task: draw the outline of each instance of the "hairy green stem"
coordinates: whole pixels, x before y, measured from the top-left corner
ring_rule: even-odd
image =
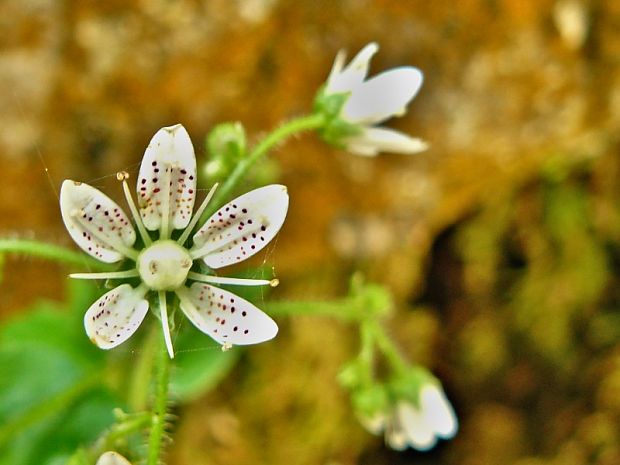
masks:
[[[290,302],[286,301],[266,303],[265,309],[268,314],[282,316],[304,315],[317,316],[326,316],[345,321],[360,322],[361,349],[359,357],[370,366],[372,362],[375,348],[384,356],[394,371],[403,372],[408,369],[408,365],[382,324],[382,316],[384,312],[382,300],[365,299],[358,296],[352,296],[333,301],[322,301]],[[378,305],[375,309],[372,304]]]
[[[360,342],[361,348],[358,357],[359,359],[367,369],[362,372],[364,378],[362,381],[365,385],[370,386],[373,382],[373,373],[375,349],[372,325],[368,320],[366,320],[361,322],[360,327]]]
[[[358,305],[359,301],[351,298],[345,298],[333,301],[275,301],[265,303],[265,310],[269,315],[288,316],[296,315],[327,316],[346,321],[361,321],[366,317],[365,309]]]
[[[54,261],[65,264],[104,270],[109,269],[109,265],[94,259],[82,253],[73,251],[59,246],[34,240],[10,239],[0,239],[0,254],[4,253],[15,254],[24,254]]]
[[[408,370],[409,366],[407,362],[403,357],[400,352],[379,321],[374,320],[368,322],[372,336],[378,348],[382,353],[393,370],[398,373],[404,373]]]
[[[267,153],[275,146],[294,134],[310,130],[321,128],[325,123],[324,116],[320,114],[313,114],[306,116],[294,119],[285,123],[270,133],[252,150],[248,156],[239,162],[233,171],[222,185],[218,189],[209,205],[203,214],[199,223],[202,224],[222,205],[229,200],[238,184],[257,161]]]
[[[148,447],[147,465],[159,465],[162,447],[162,441],[165,429],[168,396],[169,380],[170,362],[164,338],[162,333],[160,339],[160,343],[157,352],[155,387],[155,396],[151,418],[151,426]]]

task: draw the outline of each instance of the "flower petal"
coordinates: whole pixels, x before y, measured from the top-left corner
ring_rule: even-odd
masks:
[[[104,294],[87,311],[84,318],[84,325],[88,336],[94,344],[103,349],[112,349],[125,341],[138,329],[148,310],[148,301],[144,299],[145,289],[140,288],[134,289],[128,284],[123,284]]]
[[[345,52],[341,50],[337,55],[329,77],[327,81],[326,91],[331,94],[349,92],[361,85],[367,75],[371,58],[376,54],[379,48],[377,44],[373,42],[365,46],[353,59],[347,67],[343,69],[345,58]]]
[[[202,283],[194,283],[189,289],[185,288],[176,291],[179,298],[181,308],[190,321],[200,330],[208,335],[221,344],[246,345],[260,343],[274,338],[278,331],[277,324],[267,315],[251,303],[240,297],[228,291]]]
[[[113,451],[108,451],[101,455],[95,465],[131,465],[129,461],[119,454]]]
[[[281,228],[287,213],[289,200],[286,187],[282,185],[269,185],[249,192],[235,199],[218,210],[193,237],[194,245],[190,252],[193,258],[202,257],[208,266],[215,269],[245,260],[259,251],[269,243]]]
[[[381,433],[386,428],[387,420],[386,416],[382,413],[377,413],[372,416],[360,416],[359,419],[363,427],[371,433],[377,435]]]
[[[345,140],[347,150],[358,155],[369,156],[374,156],[381,152],[388,152],[406,154],[414,154],[426,150],[429,144],[418,138],[413,138],[399,131],[383,128],[369,127],[363,129],[361,133],[350,137]]]
[[[196,188],[196,163],[194,151],[189,135],[182,125],[178,124],[173,126],[162,128],[155,134],[145,152],[140,169],[137,185],[138,201],[142,218],[146,228],[150,230],[160,229],[162,222],[162,218],[165,214],[174,229],[184,228],[189,223],[194,205]]]
[[[418,69],[411,67],[401,67],[387,71],[376,76],[356,87],[342,109],[341,117],[350,123],[359,124],[377,124],[393,116],[400,116],[405,113],[407,104],[411,101],[421,87],[423,79],[422,73]]]
[[[397,414],[402,427],[406,433],[410,445],[420,451],[425,451],[431,449],[436,443],[436,438],[433,430],[423,413],[418,410],[408,403],[400,403],[397,408]]]
[[[86,184],[66,179],[61,186],[60,197],[61,214],[66,228],[79,247],[92,256],[106,263],[112,263],[120,261],[124,255],[118,250],[133,246],[136,238],[134,230],[128,218],[119,206],[99,190]]]
[[[408,445],[406,432],[400,424],[396,418],[392,418],[387,427],[385,433],[385,440],[389,447],[395,450],[401,451],[406,449]]]
[[[425,422],[429,424],[436,434],[442,438],[447,439],[453,438],[458,429],[458,421],[455,413],[450,403],[446,397],[442,389],[432,384],[429,384],[424,386],[420,392],[420,402],[422,406]]]

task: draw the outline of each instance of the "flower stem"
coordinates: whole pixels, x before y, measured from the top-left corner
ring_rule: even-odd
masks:
[[[368,319],[377,321],[388,313],[393,306],[390,293],[382,286],[370,283],[364,283],[356,278],[352,284],[349,296],[331,301],[287,301],[271,302],[267,304],[267,312],[274,315],[317,315],[333,317],[345,321],[363,322]]]
[[[117,442],[141,431],[149,425],[151,421],[151,415],[147,412],[141,412],[136,414],[123,414],[124,418],[120,419],[105,432],[93,446],[87,449],[79,449],[66,464],[69,465],[76,465],[82,463],[86,463],[91,464],[106,451],[117,449]]]
[[[224,202],[230,198],[237,185],[243,178],[255,163],[275,146],[294,134],[305,131],[321,128],[325,122],[323,114],[312,114],[288,121],[269,134],[252,150],[248,156],[240,161],[235,168],[215,194],[212,201],[203,214],[200,221],[201,224],[213,214]]]
[[[55,245],[33,240],[11,239],[0,239],[0,253],[24,254],[42,258],[70,265],[86,266],[92,269],[99,269],[104,270],[109,269],[109,265],[98,261],[89,257],[84,254],[77,252]]]
[[[367,320],[361,322],[360,327],[360,334],[361,346],[358,358],[366,369],[362,373],[363,378],[360,381],[367,386],[373,385],[373,373],[375,349],[372,324]]]
[[[131,376],[128,390],[127,401],[130,411],[137,412],[146,410],[148,407],[149,396],[148,398],[150,384],[155,362],[153,354],[157,353],[159,346],[159,338],[161,334],[161,326],[154,320],[149,328],[149,332],[143,341],[141,349],[138,353],[130,375]]]
[[[383,326],[377,320],[367,321],[371,333],[378,348],[385,357],[385,358],[393,370],[397,373],[405,373],[408,369],[409,366],[390,337],[387,334]]]
[[[362,321],[365,317],[365,309],[357,305],[356,299],[344,298],[333,301],[286,301],[266,302],[266,312],[271,315],[287,315],[285,316],[298,315],[327,316],[336,318],[345,321]]]
[[[164,338],[162,333],[160,340],[160,344],[157,352],[155,388],[155,396],[151,418],[151,427],[148,448],[147,465],[159,465],[166,419],[169,381],[170,359],[168,355]]]

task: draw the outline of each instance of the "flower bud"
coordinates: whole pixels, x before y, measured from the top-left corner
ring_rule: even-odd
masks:
[[[204,173],[207,177],[207,182],[212,183],[226,178],[232,171],[237,164],[246,154],[247,149],[245,132],[241,123],[237,122],[228,122],[217,125],[213,128],[207,137],[206,144],[207,151],[210,159],[204,167]]]

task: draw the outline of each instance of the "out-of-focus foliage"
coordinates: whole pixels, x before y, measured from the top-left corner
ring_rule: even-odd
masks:
[[[113,421],[112,408],[123,406],[120,397],[101,380],[105,380],[104,365],[105,354],[93,347],[82,332],[82,320],[83,308],[93,296],[92,287],[78,284],[71,287],[71,295],[67,306],[44,301],[36,304],[25,314],[3,325],[0,332],[0,365],[2,369],[0,386],[0,464],[42,464],[61,463],[61,458],[70,456],[78,446],[92,441]]]
[[[614,363],[620,339],[618,330],[617,253],[620,240],[616,233],[620,211],[602,194],[601,175],[617,163],[606,158],[575,164],[557,164],[563,157],[553,156],[553,171],[545,164],[538,175],[516,185],[506,186],[481,204],[475,213],[458,225],[454,234],[454,266],[461,270],[457,294],[452,296],[453,302],[460,302],[458,311],[451,302],[451,318],[460,319],[468,315],[462,329],[458,330],[455,383],[465,405],[463,436],[458,449],[467,454],[475,440],[479,463],[499,462],[520,464],[612,464],[620,461],[617,426],[620,412],[617,402],[600,402],[600,395],[619,375]],[[494,400],[497,404],[485,403],[472,407],[480,397]],[[617,193],[618,185],[616,180],[612,191]],[[507,449],[496,444],[512,444]]]
[[[99,435],[114,422],[113,410],[119,408],[128,412],[145,407],[150,398],[149,374],[150,360],[141,360],[139,347],[148,342],[144,340],[145,330],[141,341],[134,344],[134,349],[117,353],[101,351],[88,341],[83,329],[83,314],[101,292],[89,282],[71,281],[66,305],[43,300],[35,304],[21,315],[4,324],[0,329],[0,365],[2,372],[0,379],[0,464],[23,465],[43,465],[64,463],[78,448],[92,445]],[[213,388],[232,368],[239,352],[223,353],[217,345],[206,342],[205,335],[190,327],[185,327],[176,342],[178,362],[172,374],[171,385],[173,399],[183,404]],[[151,321],[155,330],[159,330],[159,321]]]
[[[170,387],[172,398],[184,402],[193,400],[213,388],[229,371],[233,366],[239,355],[239,350],[225,353],[216,345],[205,349],[205,335],[192,326],[187,324],[175,342],[176,352],[181,355],[176,357],[179,361],[175,364]]]

